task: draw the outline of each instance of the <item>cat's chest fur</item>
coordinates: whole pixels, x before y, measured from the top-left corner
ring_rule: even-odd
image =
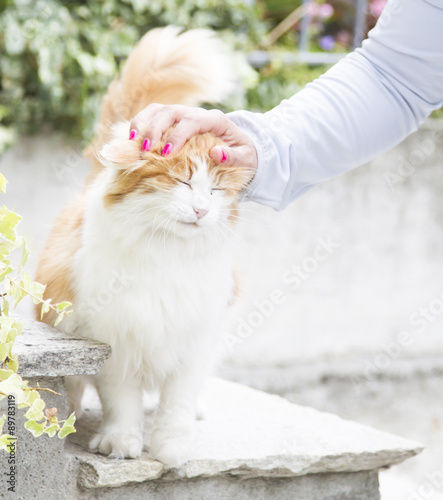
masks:
[[[128,348],[145,363],[160,365],[164,368],[172,367],[177,360],[177,356],[185,356],[190,344],[194,342],[196,336],[208,336],[208,342],[214,342],[213,336],[220,333],[220,327],[225,320],[229,303],[233,297],[232,257],[229,242],[220,244],[205,240],[178,240],[172,235],[166,237],[160,234],[149,235],[134,227],[117,226],[122,222],[113,219],[111,214],[92,203],[86,215],[82,246],[76,256],[73,268],[77,311],[76,318],[77,328],[87,332],[87,336],[109,343],[115,349]]]

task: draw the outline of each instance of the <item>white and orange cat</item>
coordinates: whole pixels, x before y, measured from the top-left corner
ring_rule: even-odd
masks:
[[[162,158],[163,140],[150,152],[142,152],[141,139],[129,141],[128,120],[149,103],[197,105],[202,102],[219,101],[232,87],[228,58],[210,32],[198,29],[181,34],[177,28],[152,30],[141,40],[128,60],[121,77],[112,83],[104,100],[97,136],[87,153],[94,163],[94,169],[82,194],[62,212],[55,224],[40,262],[37,280],[48,285],[44,296],[57,300],[71,300],[75,312],[58,326],[64,332],[105,342],[112,346],[112,356],[93,379],[103,406],[103,424],[90,443],[91,450],[117,458],[140,456],[143,444],[142,390],[159,390],[160,396],[150,440],[150,454],[170,466],[178,466],[186,460],[192,441],[197,396],[201,385],[211,370],[226,324],[229,306],[235,294],[231,232],[238,199],[248,180],[243,169],[217,165],[208,157],[212,146],[223,143],[209,133],[194,137],[178,152]],[[78,412],[86,379],[72,376],[67,382],[70,403]],[[52,324],[54,317],[49,314],[45,321]]]

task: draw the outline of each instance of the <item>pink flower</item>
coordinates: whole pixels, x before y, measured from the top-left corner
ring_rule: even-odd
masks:
[[[325,20],[329,18],[333,15],[334,11],[334,10],[333,6],[327,3],[323,4],[321,4],[318,9],[318,16],[323,20]]]
[[[321,20],[325,20],[329,18],[333,15],[334,11],[333,6],[327,3],[321,4],[316,3],[315,1],[310,1],[307,6],[307,14],[313,17],[317,17],[321,19]]]
[[[373,16],[378,18],[381,14],[387,2],[387,0],[372,0],[370,4],[370,11]]]
[[[312,17],[316,17],[318,14],[318,9],[319,5],[313,1],[310,2],[309,1],[306,7],[306,13]]]
[[[350,33],[348,31],[342,30],[340,31],[339,31],[337,35],[336,40],[338,44],[344,47],[346,47],[350,46],[352,41],[352,37]]]

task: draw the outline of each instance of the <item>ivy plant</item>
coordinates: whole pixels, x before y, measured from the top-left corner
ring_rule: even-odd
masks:
[[[45,286],[34,281],[24,269],[29,253],[25,240],[17,232],[17,226],[21,219],[19,215],[9,210],[3,205],[0,209],[0,330],[0,401],[11,396],[18,409],[26,409],[24,415],[26,419],[25,426],[35,437],[45,434],[51,437],[57,435],[61,439],[74,431],[75,414],[71,414],[67,420],[59,420],[56,408],[45,408],[45,403],[41,396],[41,392],[53,390],[38,387],[30,387],[28,382],[19,375],[19,363],[17,358],[12,352],[15,339],[22,333],[24,323],[10,314],[22,299],[29,298],[36,304],[42,304],[42,316],[51,309],[57,313],[57,323],[72,312],[69,301],[54,304],[49,300],[42,300]],[[16,437],[2,431],[7,420],[7,414],[0,414],[0,448],[9,451]],[[4,192],[8,181],[0,174],[0,191]]]

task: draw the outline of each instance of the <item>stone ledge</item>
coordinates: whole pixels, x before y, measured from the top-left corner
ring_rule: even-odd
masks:
[[[217,477],[262,478],[293,478],[307,475],[375,471],[398,463],[421,452],[422,448],[419,444],[342,419],[336,416],[292,404],[280,397],[271,395],[234,383],[214,378],[209,381],[202,394],[202,401],[207,410],[204,420],[198,421],[196,437],[189,461],[182,468],[168,470],[144,453],[140,459],[119,461],[112,460],[80,450],[89,439],[100,418],[100,410],[97,404],[90,403],[85,415],[78,423],[78,433],[72,435],[70,451],[80,460],[80,484],[87,488],[114,487],[161,478],[167,480]],[[147,435],[151,424],[152,413],[148,413],[146,419]]]
[[[23,333],[17,337],[12,352],[17,355],[19,360],[19,374],[24,377],[55,377],[77,375],[90,375],[98,373],[103,363],[111,355],[111,349],[108,345],[98,342],[85,339],[73,338],[63,334],[54,328],[44,323],[26,319]]]
[[[352,355],[332,357],[325,359],[296,360],[292,363],[273,365],[264,365],[258,366],[227,362],[219,370],[218,375],[223,378],[250,386],[257,389],[283,395],[294,391],[303,390],[310,386],[322,386],[332,381],[340,381],[349,382],[358,387],[376,381],[382,381],[395,382],[407,380],[413,377],[427,377],[433,375],[443,375],[443,352],[431,354],[418,354],[414,356],[405,356],[390,360],[389,366],[378,369],[374,366],[374,360],[378,353],[374,352],[364,355]],[[368,375],[366,371],[367,363],[373,368]]]
[[[157,479],[161,477],[165,468],[163,464],[152,459],[145,453],[137,460],[114,460],[101,456],[82,451],[71,444],[66,450],[75,455],[79,461],[80,467],[80,483],[82,487],[89,488],[117,487],[122,485],[122,477],[125,477],[125,484],[135,483]]]

